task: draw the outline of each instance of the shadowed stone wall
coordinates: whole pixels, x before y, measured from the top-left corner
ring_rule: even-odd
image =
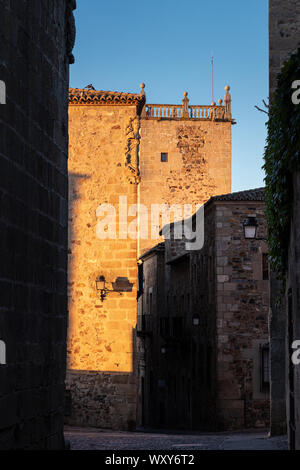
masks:
[[[75,35],[74,20],[72,12],[76,5],[74,1],[67,0],[13,1],[0,0],[1,61],[0,78],[6,85],[6,105],[0,105],[0,251],[1,255],[0,274],[0,339],[6,344],[6,360],[0,366],[0,449],[60,449],[64,448],[63,427],[67,316],[67,214],[68,94],[69,62],[73,62],[72,49]]]
[[[281,283],[276,280],[276,276],[272,275],[270,287],[271,291],[270,300],[270,332],[271,354],[270,364],[271,380],[271,435],[281,434],[286,431],[286,412],[285,399],[289,405],[288,375],[290,366],[289,359],[290,353],[289,349],[290,345],[285,350],[285,342],[291,341],[287,337],[288,331],[287,314],[286,310],[288,306],[283,303],[281,307],[276,306],[276,302],[281,290]],[[298,0],[269,0],[269,48],[270,52],[269,61],[269,76],[270,98],[276,87],[276,78],[283,64],[299,45],[300,41],[300,4]],[[291,243],[290,267],[289,278],[291,285],[297,282],[298,262],[294,252],[297,242],[296,230],[299,226],[296,204],[293,213],[293,225]],[[299,174],[294,174],[294,180],[295,202],[299,197]],[[295,313],[299,305],[295,297],[294,311]],[[293,290],[295,296],[297,291]]]
[[[269,0],[269,54],[269,71],[270,97],[276,88],[276,78],[283,64],[286,60],[297,48],[300,42],[300,36],[299,32],[300,28],[300,4],[298,0]]]
[[[267,367],[264,381],[262,355],[265,350],[266,364],[268,356],[268,320],[269,298],[268,268],[264,262],[267,253],[263,190],[260,189],[211,198],[205,206],[204,247],[200,250],[184,251],[184,240],[173,240],[174,226],[171,226],[171,240],[165,239],[165,254],[160,245],[143,254],[144,285],[138,311],[145,317],[139,326],[139,392],[140,408],[144,409],[143,417],[145,425],[202,430],[233,430],[248,428],[263,428],[269,425],[269,384]],[[257,239],[245,239],[243,224],[247,217],[255,217],[258,223]],[[166,297],[156,302],[158,295]],[[165,265],[160,262],[163,256]]]
[[[287,372],[286,376],[287,420],[290,448],[300,450],[300,365],[293,365],[291,358],[293,352],[292,343],[300,340],[300,321],[299,317],[300,305],[300,233],[299,229],[300,223],[300,172],[295,172],[293,184],[294,197],[290,240],[289,249],[289,261],[287,285],[287,332],[286,355],[286,366]]]
[[[267,254],[268,250],[265,240],[245,239],[243,225],[247,217],[256,217],[259,224],[257,238],[266,238],[266,225],[264,213],[265,208],[263,202],[253,200],[248,202],[216,202],[216,248],[215,257],[216,269],[217,311],[216,315],[217,341],[217,421],[219,429],[231,429],[265,427],[269,425],[269,391],[268,386],[262,387],[261,380],[262,369],[261,348],[268,343],[269,282],[263,278],[263,254]]]

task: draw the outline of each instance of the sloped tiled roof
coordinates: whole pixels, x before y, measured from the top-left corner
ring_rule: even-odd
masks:
[[[211,199],[207,202],[214,201],[264,201],[264,189],[266,188],[256,188],[258,189],[254,189],[248,190],[232,193],[221,195],[214,196],[210,198]]]
[[[110,91],[95,90],[74,88],[69,88],[69,104],[80,104],[103,105],[135,105],[142,109],[145,102],[145,95],[133,93],[116,92]]]
[[[163,252],[165,251],[165,242],[162,242],[158,244],[145,252],[140,256],[140,259],[142,259],[152,254],[152,253]]]

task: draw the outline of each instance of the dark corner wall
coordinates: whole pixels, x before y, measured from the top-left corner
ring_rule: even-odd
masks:
[[[293,339],[297,340],[300,336],[299,311],[300,298],[299,293],[300,265],[299,248],[299,206],[300,182],[300,172],[296,172],[293,176],[294,194],[294,199],[292,211],[291,237],[289,241],[290,248],[289,253],[289,265],[287,285],[288,298],[279,306],[276,301],[282,289],[281,283],[272,275],[270,285],[270,319],[269,323],[270,335],[271,411],[271,426],[270,430],[272,435],[282,434],[288,430],[290,446],[300,448],[299,417],[300,402],[299,393],[300,378],[299,367],[294,369],[290,359],[290,350]],[[278,75],[284,63],[299,46],[300,42],[300,0],[269,0],[269,69],[270,99],[276,88]]]
[[[72,50],[75,36],[73,10],[76,6],[75,0],[0,0],[0,218],[0,449],[58,449],[64,447],[63,427],[67,316],[67,203],[68,105],[69,63],[73,62]]]

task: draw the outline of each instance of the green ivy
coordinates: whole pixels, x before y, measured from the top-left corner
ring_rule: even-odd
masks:
[[[269,258],[272,268],[284,283],[286,277],[291,220],[293,197],[293,172],[300,170],[300,105],[293,104],[292,99],[293,90],[292,83],[296,80],[300,80],[300,48],[284,65],[278,77],[277,89],[272,97],[269,116],[269,120],[267,124],[268,134],[264,157],[265,162],[263,168],[266,174],[265,180],[266,188],[265,192],[266,212],[268,227]]]

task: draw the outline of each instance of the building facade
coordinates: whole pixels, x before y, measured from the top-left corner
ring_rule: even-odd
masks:
[[[266,226],[264,214],[263,189],[212,197],[204,206],[204,244],[202,249],[190,251],[184,249],[182,241],[177,241],[171,236],[164,244],[150,250],[142,256],[143,286],[140,290],[139,319],[137,330],[139,350],[138,393],[140,404],[139,425],[193,429],[205,431],[265,427],[269,424],[268,316],[269,294],[266,234]],[[244,222],[255,219],[258,230],[254,239],[245,238]]]
[[[126,198],[127,205],[137,204],[137,184],[139,176],[137,165],[137,151],[139,143],[139,118],[145,99],[143,94],[119,93],[71,89],[69,113],[70,134],[69,175],[69,312],[68,367],[67,388],[71,390],[72,410],[68,423],[122,429],[133,429],[135,425],[136,402],[135,391],[135,365],[134,348],[137,311],[136,297],[137,261],[137,242],[129,237],[120,219],[119,197]],[[127,282],[128,289],[111,292],[103,302],[96,288],[96,278],[104,276],[110,290],[120,277]],[[118,237],[111,236],[105,224],[101,235],[101,216],[105,215],[105,204],[116,208]],[[103,204],[103,213],[99,208]]]
[[[70,316],[68,350],[68,372],[67,387],[71,394],[72,408],[68,423],[118,429],[134,429],[136,424],[137,402],[137,349],[136,344],[137,304],[137,264],[140,254],[160,242],[159,232],[164,222],[165,205],[189,203],[192,207],[197,202],[203,203],[212,195],[231,190],[231,126],[233,121],[231,114],[231,97],[227,86],[224,105],[222,100],[209,106],[190,106],[186,93],[181,105],[152,105],[146,103],[143,83],[139,94],[98,91],[91,89],[70,89],[70,132],[69,177],[70,181],[69,208],[69,310]],[[96,281],[105,278],[106,286],[110,291],[104,299],[97,290]],[[157,219],[151,217],[154,204],[163,205]],[[176,214],[171,213],[170,220],[176,220]]]
[[[142,115],[140,132],[141,136],[140,151],[140,203],[149,208],[154,204],[178,205],[182,208],[186,204],[192,204],[191,214],[195,212],[197,204],[203,204],[213,195],[231,192],[231,127],[234,122],[231,113],[231,98],[228,85],[223,102],[219,100],[218,106],[193,106],[189,104],[188,94],[185,92],[181,105],[161,105],[147,104]],[[149,219],[148,228],[148,236],[141,240],[140,253],[145,252],[164,239],[154,240],[151,236],[151,231],[154,227],[154,222]],[[170,222],[183,219],[184,215],[170,212]],[[168,222],[163,219],[163,215],[158,221],[158,230]]]
[[[1,296],[0,301],[0,449],[64,449],[63,429],[66,359],[67,311],[67,223],[68,189],[67,159],[68,151],[68,108],[69,66],[74,60],[72,53],[75,36],[73,11],[76,6],[75,0],[61,0],[30,2],[23,1],[11,2],[0,0],[1,53],[0,76],[1,83],[0,116],[0,198],[1,202],[0,223],[1,228],[0,247],[1,254],[0,281]]]

